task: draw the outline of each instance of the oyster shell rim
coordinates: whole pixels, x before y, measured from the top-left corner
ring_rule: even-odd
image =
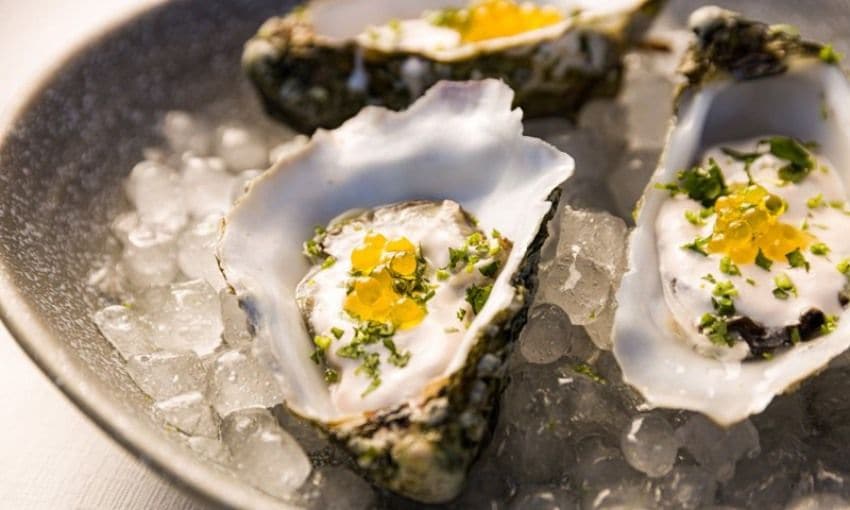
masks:
[[[653,189],[654,184],[672,181],[677,169],[690,165],[701,150],[722,140],[708,144],[703,140],[705,124],[696,125],[699,120],[708,121],[712,102],[734,87],[761,86],[763,91],[782,82],[799,79],[838,89],[824,94],[830,99],[839,92],[850,98],[850,83],[837,66],[821,61],[814,49],[820,46],[786,34],[779,36],[781,72],[774,67],[764,74],[737,76],[729,69],[715,68],[702,58],[700,44],[707,45],[712,41],[700,41],[693,46],[685,63],[699,62],[703,71],[691,75],[691,80],[680,90],[662,158],[638,205],[637,225],[629,239],[628,270],[617,293],[618,307],[613,332],[614,354],[623,371],[624,381],[637,389],[651,406],[686,409],[703,413],[719,424],[729,426],[763,410],[775,396],[795,387],[803,380],[826,367],[830,360],[850,347],[850,326],[845,319],[832,334],[794,347],[770,360],[758,360],[762,374],[770,372],[772,378],[758,378],[751,386],[741,387],[740,378],[755,366],[747,363],[717,361],[697,354],[685,343],[674,338],[676,325],[662,292],[659,272],[653,270],[649,287],[639,271],[648,265],[644,259],[656,260],[655,218],[666,193]],[[690,387],[687,377],[700,379],[705,388],[700,392]],[[850,107],[832,114],[850,122]],[[820,113],[809,96],[806,114]],[[833,125],[831,129],[850,141],[850,133]],[[733,12],[716,10],[718,15],[741,19]],[[682,139],[688,128],[696,131],[692,140]],[[688,156],[674,155],[683,145]],[[749,134],[755,137],[771,133],[763,131]],[[687,358],[695,359],[690,363],[676,363]],[[649,292],[657,302],[647,298]],[[725,27],[734,30],[734,23]],[[687,64],[682,70],[688,74]],[[711,383],[722,383],[712,388]]]
[[[245,286],[234,282],[232,267],[224,253],[228,235],[232,231],[233,217],[244,205],[251,192],[285,168],[307,159],[325,143],[334,143],[335,133],[341,130],[351,130],[364,121],[380,122],[387,118],[402,119],[415,116],[418,109],[433,102],[438,95],[459,92],[466,94],[474,93],[474,89],[480,89],[483,96],[488,93],[500,96],[498,100],[506,107],[512,120],[520,123],[521,111],[510,107],[514,92],[500,80],[489,79],[475,82],[440,81],[406,110],[398,112],[375,106],[366,107],[357,115],[335,130],[318,130],[309,143],[277,163],[270,169],[251,181],[245,194],[240,197],[223,220],[216,255],[223,275],[229,286],[249,313],[249,321],[255,334],[262,328],[258,320],[256,307],[246,296]],[[546,210],[541,210],[530,239],[523,241],[509,237],[514,243],[514,247],[505,266],[494,283],[504,285],[520,268],[518,264],[526,255],[525,251],[532,243],[539,227],[553,205],[549,194],[569,178],[575,165],[572,158],[544,141],[523,135],[519,124],[518,140],[532,148],[548,154],[556,164],[549,172],[550,176],[542,187],[546,192],[543,201]],[[356,424],[362,421],[363,414],[327,419],[295,406],[287,399],[286,405],[295,413],[309,420],[327,424],[331,428]],[[490,317],[510,308],[518,308],[514,302],[516,287],[508,284],[514,291],[508,301],[495,312],[490,312],[495,302],[491,298],[476,319]],[[467,351],[458,351],[450,367],[454,367],[445,371],[442,377],[446,379],[461,370],[465,361]],[[262,358],[273,366],[278,365],[275,353],[260,351]],[[468,211],[463,200],[455,200]],[[329,220],[344,210],[338,210]],[[472,324],[467,332],[473,332]],[[520,256],[519,248],[524,247]],[[266,339],[258,338],[261,343]],[[412,199],[422,197],[406,197]]]

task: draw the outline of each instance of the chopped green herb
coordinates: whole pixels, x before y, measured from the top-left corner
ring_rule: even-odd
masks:
[[[332,327],[331,330],[332,335],[337,339],[340,339],[344,334],[344,330],[340,328],[336,327]]]
[[[756,286],[756,282],[754,279],[750,278],[746,278],[745,282],[752,286]]]
[[[759,248],[755,261],[756,265],[769,272],[773,263],[769,258],[764,255],[763,251]]]
[[[350,359],[357,359],[364,355],[365,351],[363,348],[361,343],[352,342],[347,345],[337,349],[336,353],[338,356]]]
[[[337,370],[330,368],[326,368],[324,372],[324,377],[325,381],[329,384],[333,384],[339,382],[339,374]]]
[[[806,147],[798,141],[789,137],[777,136],[764,141],[769,144],[771,154],[778,158],[788,161],[788,165],[782,167],[779,171],[779,178],[787,182],[797,183],[803,180],[810,172],[814,167],[814,160]]]
[[[820,60],[828,64],[838,64],[843,58],[843,53],[837,52],[831,44],[827,44],[822,46],[820,50],[818,55]]]
[[[473,285],[466,289],[466,300],[471,306],[474,314],[478,314],[484,306],[489,296],[492,289],[492,284],[481,286]]]
[[[450,273],[447,270],[443,269],[438,269],[435,274],[436,278],[440,281],[444,281],[448,279],[450,277]]]
[[[408,364],[411,354],[409,351],[402,353],[399,352],[395,344],[391,338],[383,338],[383,344],[390,352],[390,356],[388,357],[388,361],[395,366],[402,368]]]
[[[499,267],[499,261],[495,260],[483,266],[479,267],[479,272],[484,276],[489,278],[493,278],[497,274]]]
[[[449,270],[454,270],[459,263],[464,266],[468,263],[469,257],[469,251],[465,248],[453,248],[449,247],[449,253],[450,259],[448,267]]]
[[[662,184],[657,186],[674,194],[682,193],[687,194],[689,198],[698,201],[705,207],[712,207],[717,199],[728,191],[722,173],[715,160],[711,159],[706,167],[695,167],[681,171],[677,175],[677,183]]]
[[[817,256],[825,256],[829,254],[830,248],[823,242],[813,244],[810,248],[811,253]]]
[[[466,316],[467,312],[468,311],[464,308],[459,308],[456,314],[458,320],[463,321]]]
[[[835,315],[826,315],[824,324],[821,326],[820,331],[821,334],[827,334],[831,333],[837,329],[839,317]]]
[[[796,326],[791,328],[790,333],[790,338],[792,345],[796,345],[800,343],[802,340],[800,332],[798,326],[797,328]]]
[[[806,203],[808,208],[813,209],[823,207],[824,203],[823,197],[822,193],[818,193],[818,194],[808,199]]]
[[[741,275],[740,269],[738,267],[732,260],[730,256],[724,256],[720,261],[720,271],[725,274],[732,276],[737,276]]]
[[[316,335],[313,340],[316,347],[322,350],[327,350],[331,344],[331,340],[329,337],[321,335]]]
[[[705,224],[704,218],[698,213],[691,210],[686,210],[684,213],[686,220],[693,225],[697,226],[701,226]]]
[[[730,316],[735,314],[735,308],[733,299],[739,294],[733,283],[729,281],[724,282],[718,282],[715,286],[712,292],[712,304],[719,315],[724,316]]]
[[[380,358],[378,353],[371,352],[365,355],[361,364],[355,370],[355,374],[366,374],[371,380],[369,385],[360,396],[364,397],[379,387],[381,383],[380,372]]]
[[[708,337],[714,344],[731,347],[735,343],[728,331],[726,320],[722,318],[706,312],[701,318],[699,325],[700,331]]]
[[[850,277],[850,259],[845,259],[838,263],[836,267],[838,271],[846,276]]]
[[[707,281],[713,284],[715,284],[718,282],[712,274],[707,274],[703,276],[702,279]]]
[[[785,274],[783,273],[778,275],[773,279],[776,286],[773,290],[773,294],[777,299],[786,300],[792,293],[795,297],[797,293],[796,288],[790,278]]]
[[[683,245],[682,248],[690,250],[705,256],[709,255],[705,248],[710,238],[706,237],[704,238],[696,238],[693,242]]]
[[[493,239],[498,239],[502,237],[501,233],[498,230],[494,229],[491,232],[491,237],[495,238]]]
[[[807,261],[799,248],[798,248],[793,251],[786,254],[786,258],[792,268],[804,267],[808,272],[811,264]]]
[[[576,364],[572,369],[577,373],[585,376],[597,383],[606,384],[607,382],[602,376],[598,374],[594,368],[588,364],[583,362]]]
[[[332,256],[328,256],[323,262],[321,266],[322,269],[327,269],[333,266],[336,262],[336,258]]]

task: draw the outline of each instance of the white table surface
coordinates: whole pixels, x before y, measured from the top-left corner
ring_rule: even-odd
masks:
[[[22,510],[36,509],[111,510],[176,510],[203,509],[203,505],[159,477],[121,448],[92,423],[63,396],[18,347],[4,327],[0,324],[0,508]],[[99,31],[113,22],[157,0],[0,0],[0,124],[0,130],[13,111],[12,106],[23,90],[89,34]]]

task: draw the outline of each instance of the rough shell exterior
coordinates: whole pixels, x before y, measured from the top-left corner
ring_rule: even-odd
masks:
[[[227,216],[217,251],[221,269],[247,312],[261,353],[277,375],[289,409],[314,423],[351,452],[366,476],[378,485],[423,502],[447,502],[459,493],[468,469],[488,437],[504,374],[503,366],[512,341],[524,323],[528,295],[534,289],[537,254],[547,231],[545,226],[557,201],[558,187],[572,173],[573,159],[540,140],[522,136],[521,112],[511,109],[513,91],[495,79],[476,82],[440,82],[404,113],[369,107],[335,131],[319,131],[310,143],[255,180]],[[455,200],[476,217],[483,231],[498,228],[513,244],[487,302],[471,324],[449,365],[415,398],[384,409],[352,415],[334,408],[320,369],[308,359],[314,347],[295,302],[295,287],[310,267],[301,253],[303,241],[311,236],[314,225],[324,225],[346,211],[426,198]],[[516,215],[512,204],[524,203],[524,215]]]
[[[426,56],[365,50],[352,41],[341,44],[330,44],[317,34],[303,11],[268,20],[247,44],[243,56],[243,67],[255,86],[267,111],[276,118],[303,132],[311,132],[318,128],[334,128],[367,105],[382,105],[394,110],[404,109],[436,82],[442,80],[458,81],[488,78],[499,78],[515,90],[515,105],[522,108],[526,118],[554,115],[573,116],[589,99],[614,95],[618,91],[622,73],[621,55],[641,34],[663,4],[663,0],[646,0],[636,11],[627,14],[625,24],[612,29],[603,22],[575,26],[555,39],[523,44],[504,51],[481,53],[459,60],[442,62]],[[363,73],[367,86],[365,90],[349,87],[349,79],[354,72]],[[416,66],[418,77],[414,85],[405,80],[405,66]]]

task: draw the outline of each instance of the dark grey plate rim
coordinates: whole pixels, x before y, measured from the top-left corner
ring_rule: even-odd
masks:
[[[15,342],[71,403],[76,407],[110,438],[161,477],[209,504],[222,508],[263,508],[286,509],[295,507],[256,490],[232,477],[198,462],[198,457],[178,447],[145,426],[125,416],[121,408],[102,390],[96,375],[79,361],[60,348],[56,348],[61,342],[27,305],[13,284],[9,269],[0,260],[0,319]],[[80,40],[76,41],[57,58],[46,65],[25,87],[19,100],[12,100],[6,111],[0,113],[0,148],[6,143],[6,139],[18,123],[57,78],[66,66],[113,34],[143,15],[168,8],[170,3],[163,0],[155,0],[151,3],[130,8]]]

